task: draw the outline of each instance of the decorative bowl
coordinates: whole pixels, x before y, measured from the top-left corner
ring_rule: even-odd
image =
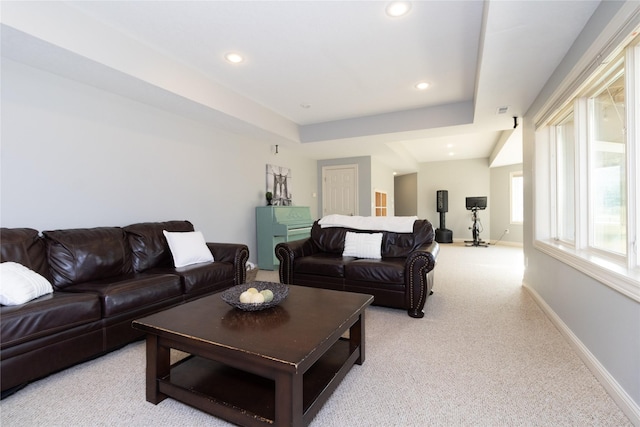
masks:
[[[262,310],[276,306],[286,298],[289,290],[288,286],[280,283],[255,281],[257,282],[246,283],[229,288],[221,293],[221,298],[227,303],[235,308],[245,311],[257,311]],[[267,289],[271,290],[273,293],[273,298],[271,301],[257,304],[251,303],[241,303],[239,299],[241,293],[253,287],[260,291]]]

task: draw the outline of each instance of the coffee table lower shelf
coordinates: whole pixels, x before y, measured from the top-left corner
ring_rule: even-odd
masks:
[[[171,366],[170,374],[158,380],[159,391],[165,395],[209,413],[242,425],[277,425],[275,410],[276,404],[275,381],[271,379],[240,370],[218,362],[197,356],[190,356]],[[348,340],[341,338],[313,365],[303,374],[303,424],[307,426],[360,356],[360,348]]]

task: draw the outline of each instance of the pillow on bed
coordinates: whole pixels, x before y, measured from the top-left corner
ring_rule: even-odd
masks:
[[[213,262],[214,258],[211,252],[207,246],[203,235],[200,231],[186,232],[170,232],[163,230],[165,236],[169,246],[174,262],[175,267],[181,267],[194,264],[206,262]]]
[[[54,292],[51,283],[44,277],[19,263],[13,262],[4,262],[0,264],[0,304],[5,305],[20,305],[46,294]]]
[[[362,233],[348,232],[346,233],[343,256],[350,256],[360,258],[381,259],[381,248],[383,233]]]

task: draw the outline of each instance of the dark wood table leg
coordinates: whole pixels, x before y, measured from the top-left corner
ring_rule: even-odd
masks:
[[[147,335],[146,342],[146,357],[147,361],[146,372],[146,401],[157,404],[167,397],[159,391],[159,384],[158,379],[164,377],[170,373],[170,349],[159,345],[158,337],[154,335]]]
[[[358,358],[355,363],[362,365],[365,360],[365,326],[364,324],[365,320],[363,311],[360,315],[358,320],[351,326],[349,334],[350,346],[352,352],[359,346],[360,350],[360,354]]]
[[[275,382],[275,392],[276,394],[274,426],[303,426],[303,373],[288,373],[282,372],[276,375]]]

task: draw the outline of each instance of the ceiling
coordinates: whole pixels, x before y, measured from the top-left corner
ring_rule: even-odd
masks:
[[[600,1],[413,1],[408,15],[392,18],[384,14],[388,2],[373,1],[177,1],[2,2],[2,55],[198,119],[223,123],[234,132],[249,134],[316,159],[373,156],[400,174],[413,172],[424,162],[487,157],[492,167],[522,162],[521,131],[514,131],[514,116],[520,118],[525,113],[591,16]],[[223,56],[231,51],[243,54],[245,61],[231,65]],[[427,90],[417,90],[414,85],[424,80],[431,85]]]

